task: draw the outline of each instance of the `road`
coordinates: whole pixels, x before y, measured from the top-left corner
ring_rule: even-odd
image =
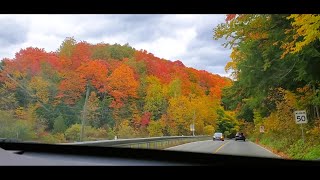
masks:
[[[205,153],[222,154],[233,155],[248,156],[263,157],[276,158],[280,158],[279,156],[274,154],[270,151],[252,142],[246,141],[247,142],[230,140],[220,141],[207,140],[205,141],[201,141],[184,144],[178,146],[170,147],[172,148],[167,148],[167,150],[176,150],[180,151],[197,152]]]

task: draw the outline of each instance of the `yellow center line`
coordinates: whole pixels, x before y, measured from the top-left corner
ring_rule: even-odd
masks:
[[[229,140],[228,142],[227,142],[223,144],[215,151],[212,153],[217,153],[220,149],[230,142]]]

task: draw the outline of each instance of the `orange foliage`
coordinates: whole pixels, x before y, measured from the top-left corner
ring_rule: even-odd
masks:
[[[108,91],[115,99],[111,105],[112,107],[116,107],[118,108],[122,106],[122,100],[124,100],[130,97],[137,97],[138,80],[134,79],[134,74],[133,70],[127,65],[123,64],[116,69],[114,71],[111,75],[108,82],[107,89]]]
[[[104,87],[107,82],[107,74],[108,72],[106,63],[102,62],[104,61],[96,60],[91,60],[93,61],[89,61],[81,66],[75,71],[79,74],[80,78],[85,79],[91,83],[94,87],[100,91],[104,92]]]
[[[105,85],[107,82],[107,67],[105,63],[101,61],[97,60],[93,60],[83,64],[78,68],[74,71],[69,72],[65,77],[65,79],[61,82],[59,87],[60,91],[60,92],[56,98],[60,98],[64,97],[67,104],[73,104],[85,91],[85,90],[87,83],[88,83],[92,84],[95,88],[101,92],[105,92]]]
[[[74,73],[69,73],[67,77],[61,82],[59,88],[60,92],[57,97],[58,99],[63,98],[65,99],[65,103],[69,104],[73,104],[76,100],[80,98],[81,96],[85,91],[86,82],[85,79],[81,78],[78,73],[72,72]]]

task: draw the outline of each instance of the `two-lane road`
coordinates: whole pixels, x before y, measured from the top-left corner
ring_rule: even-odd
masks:
[[[240,141],[231,140],[219,141],[208,140],[206,141],[201,141],[189,143],[169,148],[167,150],[189,151],[190,152],[212,153],[217,154],[237,155],[244,156],[266,157],[275,158],[279,158],[279,157],[268,150],[254,143],[247,141],[246,142]]]

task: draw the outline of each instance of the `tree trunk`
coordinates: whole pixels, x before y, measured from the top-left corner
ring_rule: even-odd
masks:
[[[315,118],[318,119],[319,119],[320,115],[319,112],[319,108],[316,104],[314,107],[315,114]],[[315,94],[317,93],[316,90],[315,85],[313,85],[313,90]]]
[[[317,106],[315,106],[316,116],[317,119],[319,119],[320,117],[319,111],[319,107]]]
[[[86,95],[84,104],[83,108],[82,117],[81,129],[80,134],[80,141],[83,141],[84,135],[84,130],[86,118],[87,112],[87,105],[88,97],[90,92],[89,81],[87,84],[86,91]]]

